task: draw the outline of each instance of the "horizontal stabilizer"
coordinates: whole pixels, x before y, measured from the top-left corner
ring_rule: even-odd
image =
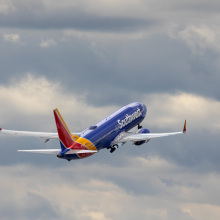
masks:
[[[38,149],[36,150],[18,150],[18,152],[23,152],[36,153],[51,154],[56,154],[60,153],[60,149]],[[94,153],[99,152],[95,150],[70,150],[65,153],[67,154],[83,154]]]
[[[37,153],[52,154],[58,154],[60,151],[60,149],[39,149],[37,150],[18,150],[18,152],[22,152]]]

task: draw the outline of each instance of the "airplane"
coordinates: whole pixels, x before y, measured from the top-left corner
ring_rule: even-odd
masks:
[[[65,159],[69,161],[73,160],[86,158],[96,153],[102,149],[110,149],[110,153],[112,153],[119,147],[129,141],[133,142],[133,144],[138,146],[148,142],[154,138],[162,137],[186,133],[186,121],[185,119],[183,130],[178,132],[162,133],[151,133],[148,129],[144,128],[140,125],[146,116],[147,110],[146,106],[142,103],[134,102],[123,107],[96,124],[91,126],[80,133],[71,133],[57,108],[53,110],[57,129],[57,133],[39,132],[21,131],[7,130],[0,128],[0,133],[7,135],[30,136],[38,137],[44,139],[45,139],[45,143],[51,139],[55,139],[59,140],[61,149],[48,149],[26,150],[17,150],[20,152],[40,153],[49,154],[55,154],[58,158]],[[132,132],[128,131],[137,126],[137,132]]]

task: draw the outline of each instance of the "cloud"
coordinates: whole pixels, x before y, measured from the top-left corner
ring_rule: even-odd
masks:
[[[5,42],[6,41],[15,43],[20,42],[20,36],[17,34],[5,34],[4,37]]]
[[[2,43],[2,51],[7,50],[7,53],[2,54],[1,65],[1,83],[9,83],[11,78],[15,76],[24,77],[27,72],[30,72],[36,76],[42,76],[60,81],[69,92],[79,95],[83,95],[90,105],[123,105],[133,101],[142,99],[142,95],[148,93],[162,93],[164,92],[172,94],[180,92],[191,93],[219,100],[220,98],[218,90],[220,75],[218,74],[220,69],[218,52],[208,49],[203,50],[203,57],[199,54],[193,54],[186,43],[178,38],[173,38],[166,32],[161,35],[161,32],[135,31],[130,34],[105,33],[85,31],[67,30],[58,32],[54,30],[41,31],[37,30],[33,32],[20,29],[19,36],[25,36],[25,44],[21,47],[17,48],[15,44],[8,45],[4,40]],[[45,39],[45,45],[49,45],[48,39],[53,39],[57,44],[48,50],[43,50],[39,45],[41,39]]]
[[[213,219],[215,219],[219,218],[220,214],[219,206],[214,206],[207,204],[200,204],[200,205],[192,203],[193,204],[188,204],[182,209],[189,213],[190,216],[194,217],[194,219],[200,219],[210,217]]]
[[[68,120],[70,116],[76,115],[75,119],[70,119],[71,123],[75,124],[75,129],[81,129],[81,131],[89,125],[89,123],[93,124],[103,117],[107,116],[106,114],[113,112],[114,107],[94,107],[90,106],[84,102],[84,97],[68,93],[63,89],[59,82],[52,82],[48,80],[44,77],[36,77],[28,73],[25,77],[17,81],[16,77],[13,83],[8,87],[0,86],[0,97],[1,103],[5,106],[0,111],[4,118],[2,118],[2,125],[7,123],[11,123],[16,120],[22,116],[27,119],[22,123],[27,123],[28,128],[29,127],[39,126],[45,129],[46,124],[45,122],[49,123],[52,116],[52,110],[57,106],[63,114],[69,114]],[[42,117],[42,120],[47,120],[42,123],[44,121],[38,122],[38,117]],[[87,118],[86,122],[82,120],[84,117]],[[49,120],[45,118],[48,116]]]
[[[220,108],[220,102],[216,100],[202,97],[197,95],[186,93],[182,93],[173,95],[167,94],[155,94],[145,95],[143,101],[147,104],[148,108],[148,124],[151,126],[156,126],[161,128],[165,128],[169,124],[173,129],[182,123],[183,123],[184,119],[187,119],[188,129],[195,132],[197,130],[204,130],[207,132],[220,133],[220,115],[218,110],[216,110]],[[162,108],[158,108],[159,105]]]
[[[55,46],[57,44],[53,39],[50,39],[46,40],[42,40],[40,44],[40,47],[45,48],[52,47],[50,46]]]
[[[5,86],[0,86],[0,100],[4,107],[0,110],[2,115],[5,115],[4,121],[10,123],[18,114],[23,117],[45,117],[52,113],[52,111],[55,107],[59,107],[61,112],[68,115],[79,115],[74,119],[70,119],[75,124],[79,124],[82,130],[84,125],[86,127],[90,124],[83,122],[83,118],[87,118],[91,124],[97,122],[121,106],[114,106],[110,105],[106,107],[92,106],[87,104],[83,95],[79,96],[64,90],[59,82],[53,82],[44,77],[36,77],[31,74],[27,74],[26,77],[19,80],[15,79],[13,83],[7,87]],[[189,124],[189,129],[194,131],[203,129],[210,132],[217,133],[220,128],[218,119],[220,118],[218,110],[220,107],[220,102],[216,100],[188,93],[170,94],[157,94],[144,94],[141,101],[148,107],[148,125],[154,127],[163,128],[170,127],[170,129],[181,129],[185,118]],[[12,113],[16,108],[16,114],[9,114],[9,110]],[[161,109],[157,107],[161,105]]]
[[[108,220],[111,218],[106,218],[104,214],[102,212],[98,211],[99,212],[90,212],[86,214],[86,215],[92,219],[99,220]]]
[[[43,0],[36,2],[25,0],[19,1],[19,4],[14,0],[7,3],[2,3],[2,12],[0,15],[0,25],[3,27],[9,27],[14,28],[18,27],[26,29],[41,29],[45,30],[50,29],[62,29],[71,28],[75,30],[79,30],[83,32],[87,31],[91,32],[126,33],[133,33],[137,31],[160,33],[164,33],[169,25],[171,23],[175,22],[180,24],[189,23],[194,23],[194,25],[198,25],[203,22],[209,25],[217,21],[214,15],[218,15],[219,2],[215,0],[208,4],[204,1],[177,1],[170,0],[164,3],[159,0],[155,1],[141,1],[143,0],[129,1],[122,0],[116,1],[109,1],[101,2],[97,0],[93,1],[89,0],[84,2],[78,0],[73,3],[68,0],[63,1],[54,5],[53,1],[47,0]],[[179,16],[177,16],[176,11],[178,11]],[[201,21],[200,16],[204,16]]]
[[[41,218],[54,219],[58,218],[67,219],[71,218],[78,219],[115,219],[116,217],[122,219],[133,219],[134,217],[156,219],[186,219],[205,220],[210,213],[214,220],[217,220],[219,215],[219,199],[216,192],[216,185],[220,180],[218,174],[203,174],[195,173],[190,169],[184,169],[160,158],[156,157],[145,158],[141,157],[136,158],[128,159],[128,163],[118,167],[96,163],[91,163],[88,170],[88,165],[81,163],[74,163],[74,166],[65,165],[61,167],[50,167],[46,166],[42,169],[41,165],[35,166],[24,164],[0,167],[1,178],[5,180],[1,188],[1,192],[2,198],[1,203],[1,215],[6,219],[12,219],[16,216],[19,219],[37,219]],[[6,215],[6,210],[11,209],[11,215]],[[127,183],[120,183],[120,179],[124,179]],[[136,193],[141,186],[141,193]],[[162,169],[165,163],[167,169]],[[130,183],[133,183],[129,189]],[[7,192],[7,196],[3,195]]]
[[[1,1],[0,4],[0,13],[3,14],[7,14],[12,11],[15,11],[16,9],[11,1]]]
[[[192,50],[193,53],[201,55],[204,55],[205,50],[211,50],[215,52],[219,52],[220,48],[218,42],[220,38],[220,35],[217,28],[213,27],[199,26],[189,25],[184,29],[179,31],[177,27],[176,27],[171,34],[171,37],[184,41],[188,47]]]
[[[100,11],[95,10],[95,8],[90,6],[100,4],[100,2],[95,2],[84,3],[80,1],[76,1],[74,5],[68,1],[63,2],[60,4],[55,5],[50,1],[41,1],[37,2],[27,1],[20,1],[19,4],[15,1],[12,1],[11,4],[17,10],[13,10],[9,13],[4,13],[0,14],[0,26],[5,27],[18,27],[23,28],[48,29],[46,28],[60,29],[71,28],[79,30],[106,31],[130,31],[134,29],[138,29],[142,27],[146,27],[151,26],[154,22],[154,20],[148,19],[143,18],[133,17],[128,14],[124,16],[120,14],[117,16],[112,14],[107,14]],[[103,4],[107,10],[109,9],[108,5]]]

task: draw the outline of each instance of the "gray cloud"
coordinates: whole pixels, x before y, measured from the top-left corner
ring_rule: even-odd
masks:
[[[75,164],[74,168],[69,164],[60,168],[44,166],[44,168],[28,165],[9,166],[1,167],[1,174],[8,183],[3,184],[4,189],[10,189],[2,201],[1,210],[5,219],[13,219],[14,216],[8,215],[6,211],[9,203],[11,208],[11,214],[17,214],[17,218],[34,219],[44,218],[55,219],[61,216],[64,219],[74,218],[75,219],[93,219],[92,216],[100,217],[102,219],[113,219],[117,216],[121,219],[131,219],[135,216],[141,218],[148,217],[151,219],[176,219],[178,216],[181,219],[197,219],[197,216],[203,220],[207,214],[213,213],[217,218],[219,211],[213,207],[219,206],[219,199],[216,192],[219,190],[214,188],[215,182],[219,182],[219,176],[215,174],[210,175],[209,173],[203,174],[195,173],[190,169],[184,169],[158,157],[133,157],[133,159],[127,158],[128,163],[117,167],[96,163],[90,163],[89,168],[87,164],[83,163]],[[6,194],[1,187],[1,195]],[[200,207],[199,211],[195,207]],[[19,205],[15,204],[19,201]]]
[[[9,28],[40,29],[62,29],[71,28],[79,30],[101,31],[105,31],[109,32],[113,31],[117,32],[126,31],[132,31],[137,30],[141,28],[146,28],[156,23],[156,21],[152,19],[139,18],[120,16],[105,16],[100,14],[96,14],[88,11],[86,13],[81,6],[69,7],[64,7],[53,9],[48,8],[43,2],[22,1],[18,3],[13,1],[14,10],[11,10],[10,13],[0,13],[0,26]]]
[[[15,196],[16,195],[10,194],[11,198],[1,200],[1,211],[0,218],[5,219],[45,219],[43,218],[52,219],[60,219],[59,208],[50,203],[46,198],[34,192],[28,192],[23,191],[19,193],[23,194],[22,195],[22,199],[21,197],[19,202]],[[13,190],[15,190],[15,186],[13,185],[12,184]],[[11,205],[13,202],[13,208]]]
[[[6,82],[16,75],[24,76],[27,72],[31,72],[37,75],[44,75],[49,78],[58,80],[64,84],[66,89],[71,92],[85,95],[88,102],[98,105],[108,104],[113,103],[120,104],[123,98],[124,104],[140,97],[146,93],[165,92],[174,93],[182,91],[205,95],[219,100],[218,84],[219,80],[219,67],[218,65],[219,55],[212,52],[205,52],[205,56],[200,56],[192,55],[188,48],[182,43],[177,40],[166,37],[154,36],[150,38],[137,40],[117,40],[107,45],[103,40],[95,39],[95,46],[91,46],[93,40],[87,42],[83,39],[69,38],[64,43],[55,37],[56,45],[50,48],[46,49],[39,47],[40,42],[33,40],[28,40],[24,46],[8,45],[8,42],[3,43],[2,51],[7,50],[7,54],[1,60],[1,67],[2,83]]]
[[[74,5],[52,6],[50,2],[41,2],[35,3],[23,0],[20,4],[13,2],[9,13],[2,13],[2,33],[14,32],[13,27],[18,27],[14,35],[19,34],[22,44],[12,45],[2,39],[2,52],[7,51],[1,58],[1,82],[5,83],[16,75],[23,76],[28,72],[61,81],[69,91],[76,93],[84,93],[88,102],[95,105],[121,104],[121,100],[125,100],[123,104],[139,98],[142,94],[148,93],[163,92],[175,93],[182,91],[200,94],[207,97],[212,97],[219,100],[218,84],[219,80],[219,50],[215,50],[219,36],[211,17],[201,24],[190,15],[186,16],[188,21],[175,16],[175,10],[183,4],[188,5],[178,12],[186,15],[191,4],[205,8],[205,2],[181,2],[175,5],[173,1],[168,2],[162,11],[162,5],[156,2],[139,3],[133,7],[133,14],[130,7],[126,5],[127,14],[121,11],[114,12],[112,5],[104,4],[102,11],[88,4],[87,6],[78,2]],[[64,35],[66,27],[79,30],[72,36]],[[54,43],[52,47],[46,48],[38,47],[49,40]],[[160,12],[156,24],[153,10]],[[192,52],[199,46],[199,55]],[[210,40],[210,35],[214,34],[215,41]],[[172,25],[177,26],[177,30],[172,31]],[[170,17],[164,17],[164,13],[169,13]],[[137,14],[137,8],[143,9]],[[107,31],[106,35],[101,34]],[[111,36],[113,32],[115,36]]]

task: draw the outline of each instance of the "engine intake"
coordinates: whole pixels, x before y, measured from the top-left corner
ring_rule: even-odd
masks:
[[[135,133],[150,133],[150,131],[148,129],[142,128],[140,129]],[[149,139],[148,141],[144,140],[142,141],[137,141],[133,143],[138,146],[143,144],[147,142],[149,142]]]

